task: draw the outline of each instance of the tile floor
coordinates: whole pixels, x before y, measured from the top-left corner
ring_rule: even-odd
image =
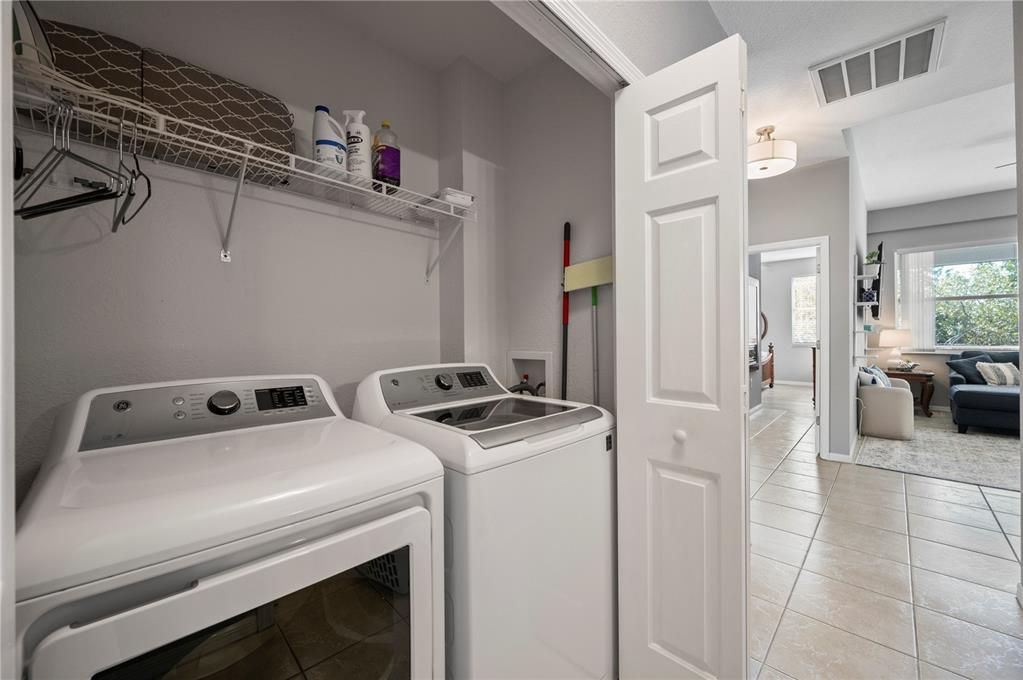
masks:
[[[751,497],[750,677],[762,680],[825,678],[840,680],[887,678],[932,680],[960,678],[995,679],[1023,678],[1023,611],[1014,599],[1020,576],[1020,494],[873,468],[818,460],[814,453],[808,390],[783,386],[765,392],[764,407],[751,417]]]

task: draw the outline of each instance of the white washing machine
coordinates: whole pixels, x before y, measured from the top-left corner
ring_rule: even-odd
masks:
[[[591,405],[513,394],[501,386],[486,365],[462,364],[404,368],[374,373],[358,387],[353,417],[423,444],[436,453],[445,467],[447,651],[448,677],[457,679],[542,678],[610,678],[615,676],[615,590],[614,419],[607,411]]]
[[[260,678],[296,670],[299,673],[323,655],[359,636],[355,623],[325,647],[310,645],[302,617],[324,616],[319,600],[361,584],[349,569],[384,555],[406,555],[405,587],[410,590],[405,615],[368,598],[380,621],[407,632],[404,651],[397,647],[413,678],[443,678],[443,467],[425,447],[342,416],[326,383],[316,376],[263,376],[138,385],[90,391],[69,407],[57,424],[52,449],[17,518],[16,611],[21,664],[29,679],[206,677],[197,671],[205,663],[214,668],[234,647],[263,649],[239,677]],[[364,591],[346,590],[336,601],[354,598]]]

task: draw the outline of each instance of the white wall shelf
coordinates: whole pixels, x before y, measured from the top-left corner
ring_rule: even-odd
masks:
[[[59,127],[71,140],[91,146],[137,152],[140,157],[181,166],[236,181],[234,197],[220,255],[222,261],[231,262],[230,245],[234,219],[243,183],[281,191],[431,229],[437,239],[443,226],[454,226],[427,265],[425,278],[429,278],[466,220],[475,220],[475,209],[404,188],[386,185],[316,161],[157,112],[144,104],[110,95],[72,80],[52,69],[23,58],[16,58],[14,97],[16,127],[53,136]]]

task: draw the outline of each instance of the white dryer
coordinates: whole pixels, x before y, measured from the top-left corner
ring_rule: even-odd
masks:
[[[453,364],[396,369],[374,373],[359,384],[353,417],[428,446],[445,466],[447,672],[452,679],[562,678],[611,678],[615,676],[615,457],[613,417],[603,409],[585,404],[513,394],[500,385],[487,365]]]
[[[343,417],[326,383],[315,375],[232,378],[162,383],[94,390],[69,407],[56,426],[52,450],[19,513],[16,546],[16,611],[21,665],[29,679],[165,677],[207,644],[212,653],[251,623],[263,636],[276,635],[274,615],[302,616],[304,601],[300,595],[340,577],[354,566],[407,547],[410,606],[399,624],[406,631],[410,674],[417,678],[443,678],[443,468],[425,447]],[[306,668],[294,646],[287,642],[296,657],[273,670]],[[255,668],[246,677],[269,677],[269,668]]]

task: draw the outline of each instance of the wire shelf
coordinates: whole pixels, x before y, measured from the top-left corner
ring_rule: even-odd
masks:
[[[143,104],[108,94],[77,82],[38,62],[15,57],[14,102],[16,128],[54,136],[63,106],[72,112],[68,132],[72,141],[88,145],[137,153],[141,157],[184,167],[249,184],[261,186],[407,222],[439,232],[440,227],[448,225],[460,227],[463,221],[476,219],[474,209],[400,187],[396,187],[351,174],[341,169],[191,122],[167,116]],[[428,274],[437,265],[435,260],[428,268]],[[225,242],[226,262],[231,258]]]

